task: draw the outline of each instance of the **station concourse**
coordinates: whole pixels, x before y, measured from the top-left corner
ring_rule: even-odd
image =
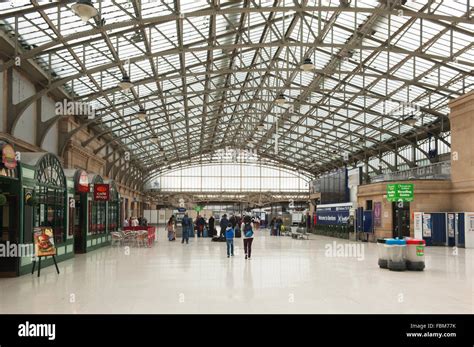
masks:
[[[22,0],[0,4],[0,314],[286,314],[474,314],[474,6],[469,0],[184,0],[48,1]]]

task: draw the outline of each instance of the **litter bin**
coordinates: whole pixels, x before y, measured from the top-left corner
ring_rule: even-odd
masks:
[[[426,242],[424,240],[414,239],[406,239],[407,249],[407,260],[406,262],[408,270],[417,271],[423,271],[425,267],[424,254]]]
[[[387,268],[388,264],[388,261],[387,248],[385,247],[386,239],[380,238],[378,239],[377,240],[378,260],[378,264],[380,268]]]
[[[406,241],[399,239],[387,239],[385,245],[386,249],[387,247],[388,262],[387,266],[389,270],[396,271],[402,271],[406,270]]]

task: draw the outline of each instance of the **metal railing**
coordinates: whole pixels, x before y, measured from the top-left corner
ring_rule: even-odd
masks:
[[[425,166],[418,167],[406,170],[382,174],[371,177],[370,182],[371,183],[381,182],[386,181],[404,180],[423,179],[437,179],[446,180],[450,179],[451,173],[451,166],[449,161],[445,161]]]

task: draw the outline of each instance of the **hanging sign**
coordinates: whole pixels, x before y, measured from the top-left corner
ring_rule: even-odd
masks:
[[[387,200],[393,202],[410,202],[414,200],[414,184],[387,184]]]
[[[34,236],[35,250],[35,254],[37,257],[46,256],[51,256],[56,255],[56,249],[54,245],[53,230],[47,227],[45,228],[35,228]]]
[[[95,184],[94,187],[94,200],[97,201],[108,201],[109,199],[110,192],[109,185],[107,184]]]
[[[197,204],[194,208],[194,209],[198,214],[201,210],[202,212],[202,206],[198,205]]]
[[[76,181],[75,183],[76,187],[76,192],[81,193],[86,193],[90,191],[89,185],[89,181],[87,173],[84,171],[80,171],[80,172],[76,177]]]
[[[2,163],[5,168],[12,170],[16,168],[17,166],[16,154],[12,145],[8,144],[5,144],[2,149]]]

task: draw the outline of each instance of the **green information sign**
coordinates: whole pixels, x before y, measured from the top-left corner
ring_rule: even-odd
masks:
[[[393,202],[398,202],[402,201],[405,202],[409,202],[413,201],[414,197],[414,184],[388,184],[387,187],[387,200]]]
[[[202,206],[198,205],[197,204],[194,208],[194,209],[198,214],[201,210],[202,212]]]

